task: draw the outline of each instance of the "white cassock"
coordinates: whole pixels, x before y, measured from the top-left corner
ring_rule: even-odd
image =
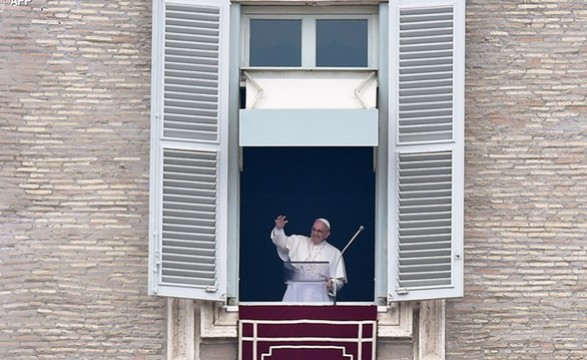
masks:
[[[337,279],[335,282],[337,292],[347,281],[344,260],[340,256],[341,252],[337,248],[325,241],[317,245],[314,244],[308,236],[296,235],[287,236],[283,230],[279,230],[274,228],[271,234],[271,238],[277,249],[278,254],[284,262],[328,262],[329,274],[321,274],[324,280],[321,282],[304,282],[288,281],[286,291],[283,298],[283,302],[328,302],[332,300],[328,295],[326,284],[326,279],[331,278]]]

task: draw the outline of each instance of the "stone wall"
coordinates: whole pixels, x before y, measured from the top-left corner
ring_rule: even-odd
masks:
[[[587,359],[587,267],[587,62],[584,57],[587,47],[587,9],[585,1],[488,1],[467,1],[467,23],[465,229],[465,297],[447,303],[447,359]]]
[[[165,353],[165,299],[147,296],[147,253],[150,83],[150,1],[49,1],[33,0],[26,6],[0,4],[0,274],[0,359],[161,359]]]

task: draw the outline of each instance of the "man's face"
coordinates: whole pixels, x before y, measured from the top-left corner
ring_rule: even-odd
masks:
[[[319,221],[315,221],[312,227],[311,234],[311,239],[314,244],[319,244],[326,240],[330,234],[330,232],[327,227],[323,222]]]

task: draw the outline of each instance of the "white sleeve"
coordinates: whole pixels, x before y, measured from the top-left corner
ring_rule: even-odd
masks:
[[[288,253],[289,253],[287,246],[288,239],[283,229],[274,228],[271,233],[271,240],[275,245],[277,249],[278,255],[281,259],[281,260],[285,262],[290,261]]]

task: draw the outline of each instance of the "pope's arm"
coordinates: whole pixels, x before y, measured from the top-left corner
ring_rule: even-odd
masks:
[[[289,261],[288,251],[289,253],[288,244],[288,238],[283,228],[287,222],[286,216],[280,215],[275,220],[275,226],[271,233],[271,239],[277,249],[279,257],[284,261]]]
[[[275,246],[281,249],[286,250],[287,250],[287,243],[288,239],[283,229],[280,229],[274,228],[271,233],[271,239]]]

